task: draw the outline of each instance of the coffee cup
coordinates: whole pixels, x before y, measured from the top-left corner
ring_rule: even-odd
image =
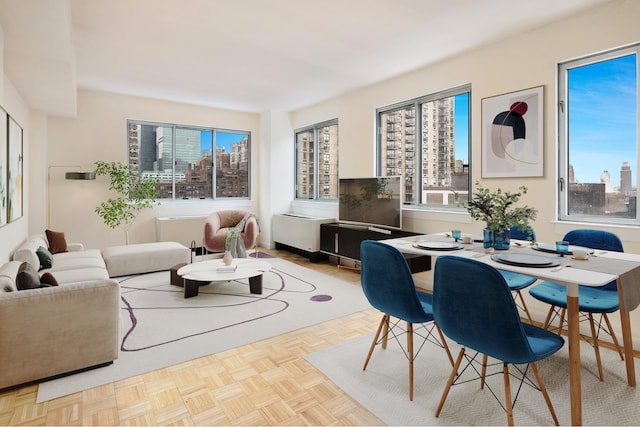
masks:
[[[575,259],[586,260],[588,257],[588,251],[585,249],[581,249],[577,248],[573,250],[573,256]]]

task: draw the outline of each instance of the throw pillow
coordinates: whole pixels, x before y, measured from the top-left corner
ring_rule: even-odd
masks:
[[[40,279],[41,284],[44,284],[52,286],[58,286],[58,283],[54,276],[51,273],[47,272],[48,273],[44,273]]]
[[[45,248],[41,246],[36,252],[40,262],[40,268],[51,268],[53,264],[53,258],[51,252]]]
[[[37,272],[33,266],[27,262],[23,262],[19,268],[16,278],[16,286],[18,290],[22,290],[33,289],[40,287],[40,278]]]
[[[57,232],[49,230],[45,230],[46,236],[49,243],[49,249],[52,254],[54,254],[68,251],[64,232]]]

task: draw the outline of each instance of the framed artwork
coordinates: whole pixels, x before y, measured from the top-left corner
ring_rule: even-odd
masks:
[[[8,179],[8,145],[7,140],[8,136],[7,129],[7,124],[8,116],[5,110],[0,107],[0,227],[5,225],[8,221],[7,209],[8,199],[7,181]]]
[[[482,99],[482,178],[510,177],[543,177],[543,86],[533,88]]]
[[[7,205],[8,215],[8,221],[11,222],[19,218],[23,215],[23,130],[11,116],[9,116],[8,123],[8,142],[9,148],[8,153],[8,201]]]

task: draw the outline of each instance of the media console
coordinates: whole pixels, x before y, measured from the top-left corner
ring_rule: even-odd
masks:
[[[336,223],[325,223],[320,225],[320,251],[329,255],[350,259],[356,261],[360,261],[360,245],[363,240],[381,240],[419,235],[416,233],[400,230],[383,229],[376,227],[369,227],[365,225],[346,224]],[[404,254],[411,270],[414,273],[422,271],[427,271],[431,269],[431,257],[418,255]]]

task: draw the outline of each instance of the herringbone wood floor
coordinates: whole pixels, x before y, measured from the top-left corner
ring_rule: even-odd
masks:
[[[371,309],[224,352],[130,378],[36,405],[37,385],[24,387],[0,394],[0,425],[382,425],[381,421],[362,407],[303,359],[304,355],[374,331],[381,315],[375,310]],[[312,264],[306,259],[285,251],[266,250],[274,255],[339,278],[359,287],[359,273],[340,268],[330,263]]]

